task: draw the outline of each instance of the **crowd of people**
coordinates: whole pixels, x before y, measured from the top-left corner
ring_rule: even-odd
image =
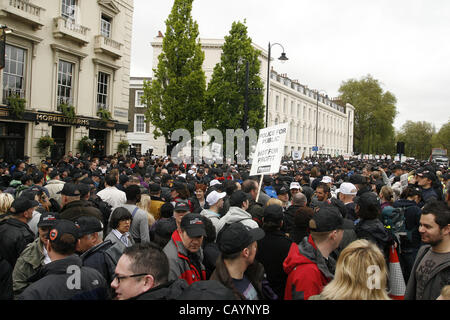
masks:
[[[250,176],[251,164],[175,164],[169,156],[158,157],[152,156],[133,157],[119,155],[97,158],[70,152],[61,159],[46,158],[36,165],[27,157],[13,164],[0,162],[0,299],[31,300],[255,300],[392,300],[392,275],[389,267],[392,250],[397,253],[405,287],[404,300],[450,299],[450,172],[446,166],[412,160],[401,163],[390,160],[366,160],[335,158],[308,158],[298,161],[283,159],[278,173],[264,176]],[[375,275],[374,285],[368,285]]]

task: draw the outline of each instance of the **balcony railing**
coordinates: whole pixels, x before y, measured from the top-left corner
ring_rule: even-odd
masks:
[[[28,0],[0,0],[0,7],[3,8],[3,11],[26,23],[31,24],[33,28],[37,29],[41,29],[44,24],[41,21],[42,15],[45,9],[36,5],[32,3]]]
[[[72,40],[77,42],[81,45],[85,46],[89,43],[88,34],[89,28],[76,23],[73,20],[62,17],[55,17],[54,20],[54,24],[53,33],[55,38],[61,38],[66,37]]]
[[[99,35],[95,37],[95,44],[94,51],[97,53],[103,53],[108,55],[115,59],[117,59],[121,58],[123,54],[122,51],[122,46],[124,45],[110,38],[106,37],[102,35]]]

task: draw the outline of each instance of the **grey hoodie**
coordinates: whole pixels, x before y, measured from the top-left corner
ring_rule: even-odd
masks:
[[[257,222],[252,219],[252,215],[246,211],[238,207],[234,207],[232,206],[227,213],[227,214],[220,219],[216,227],[217,233],[222,229],[224,225],[228,223],[229,224],[236,222],[240,222],[244,225],[250,228],[257,228],[259,227],[257,223]]]

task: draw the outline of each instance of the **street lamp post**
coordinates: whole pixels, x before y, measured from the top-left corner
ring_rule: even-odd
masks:
[[[8,26],[0,24],[0,70],[2,70],[5,66],[5,62],[6,44],[6,35],[12,33],[12,31]]]
[[[266,102],[266,119],[265,123],[267,128],[268,126],[268,119],[269,101],[269,97],[270,77],[270,68],[271,54],[271,50],[272,46],[277,45],[281,47],[283,51],[281,55],[278,59],[282,62],[284,62],[288,60],[284,48],[281,44],[277,43],[275,43],[271,45],[269,41],[268,48],[268,58],[267,77],[267,83]]]

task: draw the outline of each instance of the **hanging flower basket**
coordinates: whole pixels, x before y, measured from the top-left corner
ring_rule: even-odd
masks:
[[[42,155],[47,156],[51,147],[55,144],[55,142],[53,138],[47,135],[46,136],[42,136],[38,141],[37,146],[39,150],[39,151]]]
[[[85,136],[79,141],[78,146],[78,148],[80,152],[80,153],[84,154],[85,153],[90,153],[95,143],[95,140],[91,140],[89,137]]]
[[[128,149],[129,145],[129,142],[126,140],[121,140],[118,144],[118,152],[122,154],[126,153]]]

